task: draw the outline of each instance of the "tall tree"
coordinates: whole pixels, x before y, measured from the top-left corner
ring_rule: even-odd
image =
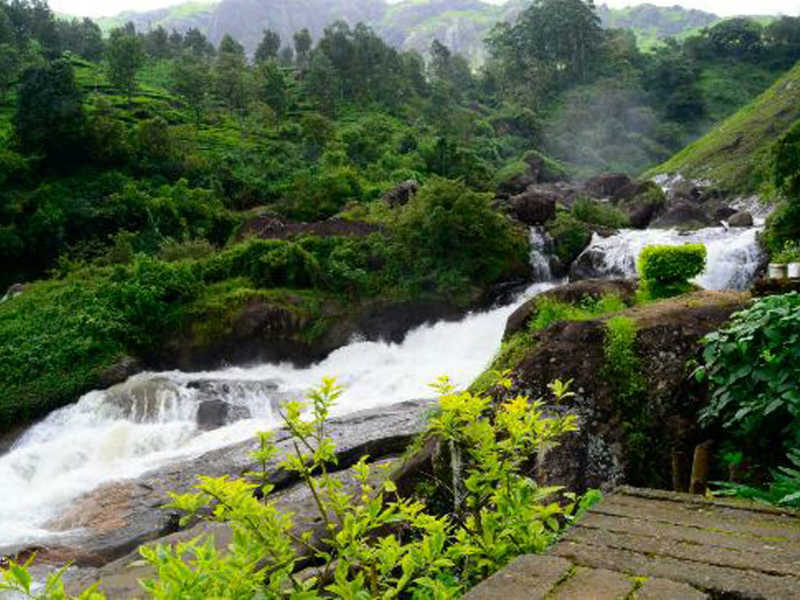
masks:
[[[144,37],[144,42],[146,53],[151,57],[155,59],[168,59],[172,54],[172,50],[170,44],[169,36],[166,31],[161,25],[149,32]]]
[[[246,106],[249,93],[247,63],[243,46],[229,35],[225,34],[219,46],[215,70],[216,88],[218,96],[231,110],[240,110]]]
[[[302,68],[307,66],[310,55],[312,44],[312,38],[308,28],[304,28],[294,34],[294,43],[295,55],[298,66]]]
[[[326,53],[316,49],[312,54],[310,64],[304,82],[305,93],[317,103],[322,111],[329,115],[335,114],[336,104],[340,82],[336,69]]]
[[[121,90],[126,96],[130,104],[136,86],[136,73],[143,64],[145,57],[141,40],[138,36],[124,29],[116,29],[110,34],[107,55],[109,79],[113,85]]]
[[[186,52],[174,63],[171,75],[171,88],[174,93],[178,94],[194,113],[195,123],[199,125],[208,102],[208,96],[212,80],[210,68],[207,60],[197,56],[190,52]]]
[[[281,46],[281,39],[279,34],[266,28],[263,32],[263,36],[254,56],[256,62],[261,63],[271,59],[275,59]]]
[[[256,74],[256,87],[258,91],[259,98],[267,104],[275,113],[278,118],[282,118],[287,112],[289,101],[289,84],[283,70],[275,60],[269,60],[259,64]]]
[[[44,154],[50,159],[69,161],[77,157],[82,146],[85,122],[81,92],[76,84],[73,69],[69,61],[61,58],[47,65],[26,70],[23,74],[18,96],[18,105],[14,123],[17,140],[22,151],[31,154]]]

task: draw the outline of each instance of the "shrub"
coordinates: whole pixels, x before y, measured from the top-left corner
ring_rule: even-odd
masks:
[[[701,414],[702,423],[721,423],[738,442],[774,458],[775,451],[782,453],[788,445],[800,449],[800,359],[800,294],[794,292],[786,295],[768,297],[758,300],[750,308],[735,315],[729,326],[706,337],[703,357],[704,365],[698,372],[698,377],[708,379],[712,392],[711,401]]]
[[[681,246],[651,246],[644,248],[639,257],[638,268],[642,281],[643,291],[652,298],[664,298],[678,295],[687,291],[691,288],[689,280],[702,273],[705,268],[706,254],[706,247],[701,244],[688,244]]]
[[[207,282],[216,282],[237,277],[247,277],[259,287],[295,287],[299,288],[310,287],[316,282],[320,266],[314,256],[297,243],[281,240],[267,240],[251,239],[226,250],[212,257],[203,265],[204,277]]]
[[[392,228],[401,242],[406,271],[411,263],[418,272],[436,272],[451,271],[477,282],[492,283],[527,263],[527,242],[513,229],[506,217],[491,209],[489,195],[475,192],[460,181],[433,178],[400,210]]]
[[[572,215],[578,219],[587,223],[594,224],[616,229],[627,227],[630,223],[629,219],[626,213],[609,204],[586,198],[580,198],[574,205],[572,209]]]
[[[559,211],[554,221],[547,225],[547,230],[553,241],[555,253],[564,267],[568,267],[586,248],[591,243],[592,233],[587,224],[579,220],[569,213],[564,211]]]

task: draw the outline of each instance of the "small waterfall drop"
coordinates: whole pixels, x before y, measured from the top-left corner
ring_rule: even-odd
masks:
[[[681,245],[689,243],[700,243],[705,245],[707,250],[707,269],[694,281],[701,287],[712,290],[735,289],[746,289],[753,281],[764,260],[764,254],[757,238],[759,228],[742,229],[715,227],[688,232],[655,229],[643,230],[621,230],[615,235],[604,238],[595,234],[590,245],[577,262],[590,257],[594,276],[600,278],[632,278],[637,276],[636,263],[639,255],[646,246],[657,245]]]
[[[529,234],[530,246],[530,263],[534,282],[547,282],[553,279],[550,263],[548,256],[550,252],[552,244],[551,240],[542,227],[532,227]]]

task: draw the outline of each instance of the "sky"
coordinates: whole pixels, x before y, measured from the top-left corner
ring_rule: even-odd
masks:
[[[725,16],[741,14],[785,14],[796,15],[800,14],[800,0],[646,0],[650,3],[665,6],[681,5],[688,8],[695,8]],[[50,0],[49,4],[54,11],[73,15],[97,17],[113,15],[125,10],[147,10],[180,3],[186,0]],[[594,0],[597,5],[605,3],[615,7],[621,7],[641,3],[634,0]],[[500,5],[504,0],[486,0]]]

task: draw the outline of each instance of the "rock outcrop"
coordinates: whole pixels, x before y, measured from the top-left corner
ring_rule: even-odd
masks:
[[[584,190],[590,195],[597,198],[611,198],[617,195],[619,191],[625,188],[633,183],[631,179],[627,174],[621,173],[610,173],[597,176],[589,180],[584,183]]]
[[[750,213],[745,211],[741,211],[734,214],[729,217],[728,222],[729,226],[734,227],[751,227],[754,225],[754,221],[753,217]]]
[[[554,218],[556,214],[556,206],[561,197],[554,189],[543,186],[530,186],[526,191],[510,198],[509,207],[511,214],[523,223],[529,226],[539,226]]]
[[[671,480],[671,456],[673,450],[689,451],[701,440],[695,416],[705,397],[703,392],[694,388],[687,370],[687,361],[698,356],[700,338],[722,326],[732,314],[746,306],[750,295],[737,292],[697,292],[685,296],[629,310],[624,312],[637,326],[635,349],[644,383],[643,388],[633,400],[637,410],[648,419],[641,431],[631,431],[629,409],[618,400],[618,390],[604,376],[606,319],[557,323],[535,335],[529,351],[512,372],[514,394],[523,393],[535,398],[548,398],[548,384],[556,379],[573,380],[572,389],[577,395],[554,410],[567,410],[579,416],[580,432],[566,438],[561,446],[547,455],[539,464],[539,474],[543,482],[562,485],[577,491],[593,487],[607,488],[624,483],[669,487]],[[647,464],[647,471],[638,470]]]

